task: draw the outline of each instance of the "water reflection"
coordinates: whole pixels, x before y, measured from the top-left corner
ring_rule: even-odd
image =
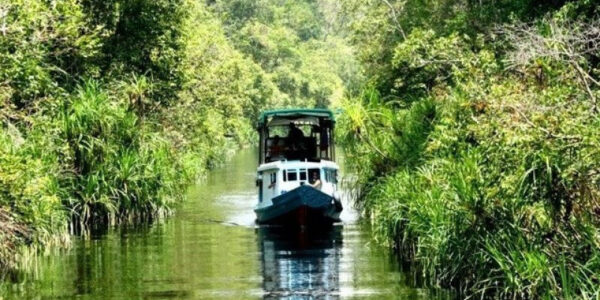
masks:
[[[257,230],[260,246],[263,283],[264,299],[296,299],[305,297],[323,299],[339,299],[340,290],[339,273],[340,259],[342,255],[342,227],[335,226],[317,231],[291,231],[278,228],[261,228]]]
[[[342,215],[343,225],[305,233],[285,231],[279,228],[256,228],[252,208],[256,202],[256,190],[254,182],[256,164],[255,153],[250,150],[240,152],[225,166],[211,172],[204,182],[191,189],[188,200],[181,205],[174,216],[166,221],[142,226],[120,226],[86,239],[74,237],[72,249],[58,251],[54,254],[39,256],[31,270],[18,279],[17,283],[0,287],[0,299],[203,299],[423,299],[438,298],[428,290],[406,285],[406,273],[401,272],[396,260],[383,249],[372,245],[369,230],[356,223],[356,213],[346,208]]]

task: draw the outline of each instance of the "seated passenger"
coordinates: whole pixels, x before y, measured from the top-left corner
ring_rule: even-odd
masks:
[[[304,157],[303,152],[305,150],[304,141],[305,138],[303,132],[293,123],[289,123],[289,131],[288,135],[286,139],[290,149],[288,156],[288,159],[300,159]]]
[[[312,172],[310,180],[310,186],[311,186],[316,189],[320,190],[322,186],[322,183],[319,178],[319,173],[317,172]]]
[[[291,143],[296,143],[301,142],[304,138],[304,134],[294,123],[290,123],[289,126],[289,132],[287,138]]]

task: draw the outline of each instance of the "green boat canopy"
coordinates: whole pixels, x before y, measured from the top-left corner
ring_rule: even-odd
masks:
[[[334,115],[332,111],[328,109],[281,109],[277,110],[270,110],[262,112],[260,116],[258,121],[257,128],[260,128],[266,125],[270,118],[271,119],[280,117],[283,119],[290,119],[303,118],[308,117],[325,118],[334,122]]]

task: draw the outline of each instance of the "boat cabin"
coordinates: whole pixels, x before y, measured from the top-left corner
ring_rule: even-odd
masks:
[[[330,110],[322,109],[287,109],[267,111],[260,116],[257,128],[260,138],[259,155],[259,166],[257,170],[257,186],[259,190],[258,204],[255,210],[259,221],[271,220],[281,212],[294,209],[294,205],[305,205],[307,201],[318,206],[317,215],[333,220],[337,220],[341,209],[337,192],[337,179],[339,167],[335,162],[334,136],[333,132],[335,123],[333,114]],[[282,207],[277,207],[278,202]]]
[[[259,119],[257,129],[260,136],[259,165],[275,161],[287,160],[316,161],[324,160],[335,161],[335,152],[333,132],[334,126],[334,118],[331,111],[324,109],[290,109],[286,110],[276,110],[264,112]]]

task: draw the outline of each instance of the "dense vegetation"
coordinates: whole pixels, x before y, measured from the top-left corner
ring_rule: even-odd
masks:
[[[314,1],[296,1],[290,0],[266,1],[231,0],[233,1],[216,1],[211,7],[223,20],[226,32],[231,38],[237,49],[246,54],[265,71],[266,75],[276,86],[274,97],[285,106],[301,107],[308,106],[326,107],[331,105],[337,106],[343,97],[345,91],[357,85],[360,80],[358,63],[354,60],[353,49],[347,45],[335,21],[338,11],[334,1],[328,0]]]
[[[344,13],[353,21],[349,24],[368,83],[362,91],[346,101],[340,137],[346,149],[347,162],[358,176],[359,205],[372,222],[379,239],[396,248],[403,259],[415,262],[424,280],[432,285],[458,288],[464,295],[535,298],[582,298],[597,299],[600,295],[600,121],[597,99],[600,95],[600,11],[595,1],[473,1],[463,0],[421,1],[344,1]]]
[[[358,206],[373,224],[378,238],[396,248],[403,259],[414,262],[428,284],[455,288],[467,295],[536,298],[600,298],[600,124],[598,101],[600,94],[600,13],[595,1],[473,0],[301,0],[135,0],[0,0],[0,270],[15,268],[15,255],[21,246],[44,246],[65,241],[65,233],[93,225],[148,220],[168,213],[182,195],[181,191],[234,149],[252,142],[252,123],[261,109],[290,106],[344,106],[338,138],[346,149],[347,164],[357,175]]]
[[[125,0],[0,0],[0,270],[15,267],[15,253],[24,245],[43,246],[64,241],[64,234],[83,227],[151,219],[169,212],[176,201],[183,197],[182,189],[198,178],[205,170],[226,157],[227,152],[250,143],[252,139],[252,124],[261,108],[293,105],[326,106],[342,96],[348,80],[355,80],[357,68],[343,40],[328,36],[326,25],[319,23],[322,6],[310,1],[279,1],[302,15],[291,14],[274,3],[250,1]]]

